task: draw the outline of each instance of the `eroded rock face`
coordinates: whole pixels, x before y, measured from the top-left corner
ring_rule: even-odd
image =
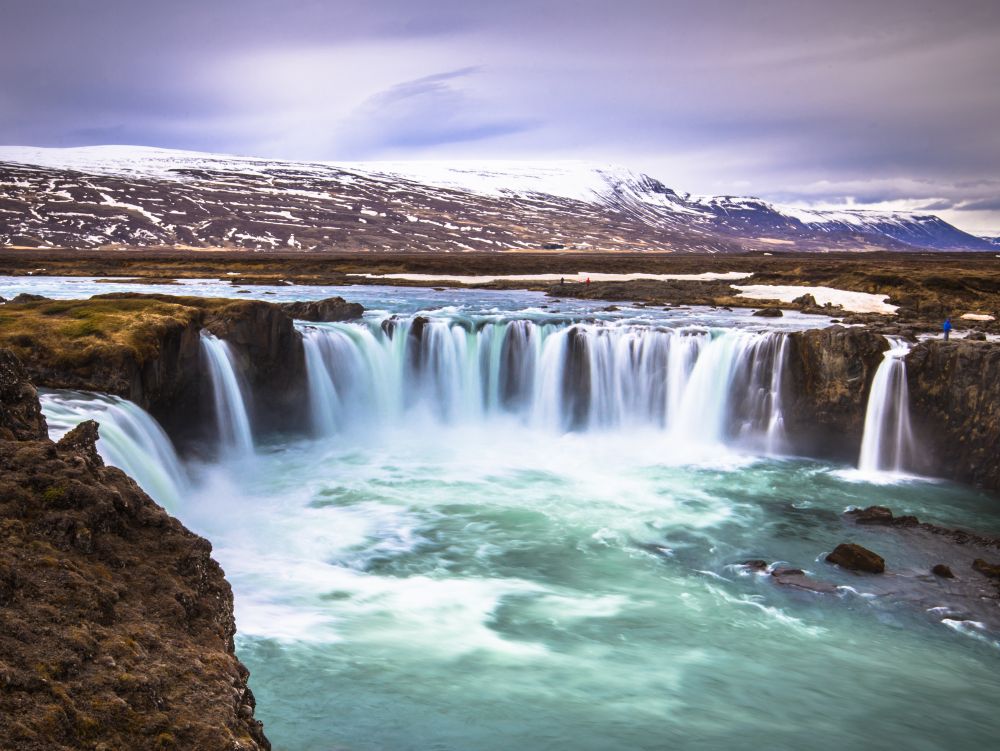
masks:
[[[785,415],[786,426],[801,452],[854,459],[863,433],[865,413],[870,386],[888,343],[883,336],[863,328],[849,328],[836,326],[790,334]]]
[[[18,373],[9,352],[0,351],[0,416],[5,432],[0,437],[0,746],[26,751],[60,751],[72,749],[198,749],[202,751],[257,751],[271,748],[253,714],[254,698],[247,685],[248,672],[234,655],[233,594],[205,539],[191,533],[144,494],[122,471],[104,466],[96,452],[97,423],[84,423],[56,445],[39,432],[37,397]]]
[[[306,382],[305,359],[301,336],[295,329],[292,319],[277,305],[262,301],[242,300],[211,314],[205,322],[205,328],[230,344],[240,362],[240,369],[253,394],[252,404],[256,425],[266,430],[278,428],[294,429],[306,423],[304,417]]]
[[[932,474],[981,485],[993,489],[1000,488],[1000,379],[1000,343],[930,340],[915,346],[906,359],[912,418],[924,449],[924,470]]]
[[[341,297],[333,297],[315,301],[284,303],[280,305],[285,314],[294,319],[312,322],[334,322],[356,320],[364,314],[364,308],[361,304],[348,302]]]
[[[40,440],[47,437],[47,426],[39,404],[36,389],[27,381],[27,373],[20,361],[10,351],[0,349],[0,440]]]

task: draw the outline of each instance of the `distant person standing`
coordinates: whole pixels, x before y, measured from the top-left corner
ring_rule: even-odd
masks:
[[[950,319],[950,317],[946,317],[943,324],[944,340],[947,341],[949,340],[949,336],[952,329],[952,325]]]

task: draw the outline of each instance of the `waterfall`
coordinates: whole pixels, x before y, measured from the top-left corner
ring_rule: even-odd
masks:
[[[243,392],[233,359],[233,355],[228,343],[202,331],[201,340],[201,347],[208,365],[213,394],[215,417],[220,442],[223,452],[231,456],[243,456],[253,453],[253,435]]]
[[[168,436],[154,419],[134,403],[118,397],[71,391],[42,391],[39,397],[49,428],[50,435],[55,441],[81,422],[92,419],[100,424],[97,448],[105,463],[123,470],[152,498],[167,508],[177,508],[187,489],[187,479]]]
[[[738,439],[778,452],[783,444],[781,394],[787,339],[784,334],[696,328],[674,329],[625,324],[470,320],[416,318],[360,323],[299,324],[305,347],[313,430],[320,435],[424,415],[445,423],[473,422],[503,416],[554,431],[651,428],[669,433],[679,441],[714,443]]]
[[[908,389],[906,376],[905,357],[911,348],[905,341],[893,337],[887,337],[890,347],[886,352],[873,380],[867,406],[864,429],[859,461],[859,469],[865,472],[902,472],[912,460],[915,446],[910,423]]]

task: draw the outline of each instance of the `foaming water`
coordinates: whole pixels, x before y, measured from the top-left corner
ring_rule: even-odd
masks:
[[[202,331],[200,342],[203,354],[208,364],[208,370],[213,392],[213,402],[216,426],[220,445],[223,452],[232,456],[247,456],[253,452],[254,442],[246,401],[232,350],[228,343]]]
[[[131,476],[152,498],[171,510],[178,509],[188,485],[187,473],[182,467],[167,435],[153,418],[132,402],[118,397],[75,391],[42,390],[40,400],[52,440],[56,440],[81,422],[92,419],[99,423],[98,450],[107,463],[121,469]]]
[[[447,423],[427,414],[387,429],[260,449],[257,462],[233,472],[217,467],[218,480],[192,498],[184,520],[211,539],[236,592],[240,655],[251,667],[261,715],[278,746],[289,749],[438,747],[459,749],[657,747],[665,738],[686,748],[754,747],[835,749],[847,737],[858,743],[886,732],[926,734],[938,744],[973,744],[990,738],[996,686],[989,632],[974,640],[939,616],[901,610],[882,597],[851,596],[857,577],[831,569],[820,574],[844,585],[843,593],[821,596],[778,588],[765,576],[743,576],[730,564],[757,556],[813,570],[840,539],[839,515],[846,506],[866,503],[872,485],[839,479],[833,466],[798,460],[764,459],[721,444],[679,453],[671,433],[656,427],[548,433],[511,414],[479,423]],[[975,495],[953,487],[916,483],[880,487],[878,500],[901,510],[959,521],[979,515]],[[944,727],[916,708],[942,692],[961,697],[968,722]],[[813,738],[815,716],[858,712],[856,722]],[[902,549],[888,551],[899,568],[915,565]]]
[[[358,427],[369,429],[373,424],[394,425],[415,415],[429,415],[446,424],[470,424],[500,416],[515,416],[525,424],[552,432],[654,427],[673,435],[677,444],[715,444],[741,438],[776,453],[784,441],[781,393],[787,346],[785,334],[696,328],[677,329],[602,323],[539,323],[529,320],[467,320],[416,317],[376,320],[361,324],[302,325],[310,389],[310,407],[317,436]]]
[[[886,352],[873,380],[868,401],[858,467],[861,472],[873,474],[885,472],[899,475],[911,468],[915,450],[915,441],[910,422],[909,399],[906,375],[905,358],[911,348],[904,340],[889,337],[890,348]]]

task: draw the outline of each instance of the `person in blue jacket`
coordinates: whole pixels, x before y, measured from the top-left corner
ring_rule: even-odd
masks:
[[[950,319],[950,317],[946,317],[943,324],[944,340],[947,341],[949,340],[950,331],[952,330],[952,325]]]

